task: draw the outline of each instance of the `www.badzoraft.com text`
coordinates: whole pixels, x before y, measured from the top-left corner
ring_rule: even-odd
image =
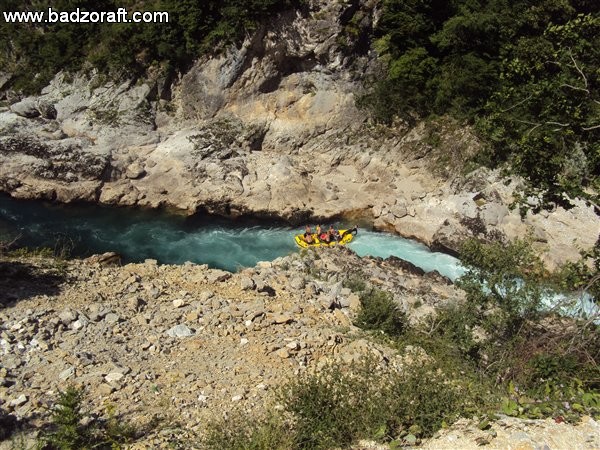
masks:
[[[72,11],[55,11],[51,7],[46,11],[3,11],[3,17],[5,22],[10,23],[169,23],[169,13],[165,11],[147,11],[145,12],[135,11],[131,13],[125,8],[120,8],[115,11],[88,11],[78,8]]]

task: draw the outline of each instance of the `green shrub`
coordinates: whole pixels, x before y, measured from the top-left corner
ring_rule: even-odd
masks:
[[[105,449],[119,449],[120,445],[132,442],[136,434],[134,427],[118,418],[113,407],[108,409],[108,419],[101,419],[94,421],[84,410],[83,405],[85,394],[83,390],[70,386],[65,391],[60,393],[58,400],[52,409],[50,431],[42,439],[43,448],[62,450]]]
[[[260,23],[282,11],[300,7],[300,1],[290,0],[254,0],[248,1],[234,0],[197,2],[192,0],[121,0],[99,0],[92,2],[88,0],[40,0],[35,2],[35,10],[44,11],[51,7],[56,11],[73,11],[77,6],[83,10],[115,11],[120,7],[142,11],[168,11],[170,22],[159,24],[89,24],[83,29],[75,24],[59,23],[35,24],[16,24],[0,22],[0,64],[13,74],[10,87],[28,93],[38,93],[55,74],[61,71],[75,71],[92,66],[115,77],[138,77],[146,75],[148,67],[161,68],[167,76],[172,76],[177,70],[184,71],[202,54],[217,52],[233,42],[238,42],[254,31]],[[30,3],[14,0],[3,0],[3,10],[10,11],[27,10]]]
[[[442,349],[441,351],[447,356],[453,356],[458,359],[467,358],[470,360],[477,360],[479,356],[478,353],[480,346],[476,341],[473,335],[473,328],[476,322],[476,317],[467,305],[450,305],[440,308],[435,316],[431,317],[423,327],[426,331],[427,335],[427,341],[420,344],[428,344],[427,348],[439,354],[438,350]]]
[[[293,447],[293,436],[281,416],[272,416],[264,419],[252,418],[247,417],[238,411],[234,411],[227,419],[220,421],[215,421],[209,424],[203,443],[206,448],[217,450],[287,450]]]
[[[92,443],[93,433],[89,427],[82,425],[84,414],[82,410],[83,391],[69,386],[64,392],[60,393],[59,398],[52,411],[51,420],[54,430],[46,437],[46,442],[50,448],[62,450],[80,449],[87,448]]]
[[[462,373],[443,368],[438,363],[423,363],[415,362],[390,385],[390,390],[386,394],[392,404],[390,416],[390,430],[396,430],[392,435],[402,437],[409,433],[413,434],[417,437],[430,437],[443,426],[451,424],[461,417],[469,417],[480,414],[486,411],[494,397],[487,392],[472,378]]]
[[[367,289],[367,285],[363,278],[358,276],[353,276],[343,281],[343,286],[351,290],[352,291],[357,293],[365,291]]]
[[[361,308],[354,323],[359,327],[368,330],[380,330],[391,336],[399,336],[404,332],[407,323],[406,314],[402,312],[390,293],[375,288],[371,288],[360,293]]]
[[[445,424],[450,424],[458,418],[482,412],[487,405],[485,398],[488,393],[473,383],[473,379],[455,370],[446,371],[434,361],[418,360],[417,356],[415,361],[398,372],[390,368],[384,370],[375,360],[367,359],[348,368],[333,364],[317,373],[305,374],[289,382],[282,392],[281,401],[287,413],[291,414],[292,427],[297,448],[322,448],[345,447],[361,439],[375,439],[387,441],[406,438],[409,433],[421,438],[430,436]]]
[[[541,311],[542,297],[550,292],[546,278],[544,267],[539,257],[533,250],[528,240],[516,240],[507,244],[499,242],[485,243],[473,239],[463,242],[460,253],[461,261],[469,271],[458,280],[457,285],[466,292],[467,308],[475,315],[479,325],[483,326],[493,339],[503,339],[514,335],[525,321],[538,318]]]
[[[21,258],[31,258],[35,257],[50,258],[55,257],[54,250],[48,247],[42,247],[34,248],[22,247],[11,251],[6,254],[10,257]]]
[[[593,2],[572,0],[539,3],[533,0],[525,0],[508,4],[505,0],[436,2],[386,0],[382,4],[380,17],[374,31],[374,47],[388,71],[374,82],[367,93],[357,98],[359,107],[367,107],[376,121],[390,123],[399,118],[410,123],[431,116],[449,115],[462,122],[474,123],[486,147],[484,158],[479,151],[475,162],[505,168],[528,181],[518,202],[529,209],[527,197],[538,197],[541,201],[534,211],[554,203],[572,207],[572,199],[578,197],[598,202],[600,163],[598,141],[600,134],[597,119],[600,55],[600,20],[597,7]]]
[[[305,373],[292,380],[282,389],[280,401],[287,413],[291,414],[296,448],[311,449],[331,448],[337,446],[347,446],[360,438],[373,436],[385,424],[388,411],[384,392],[385,378],[375,367],[372,361],[367,363],[357,364],[345,369],[341,366],[336,364],[328,366],[316,373]]]

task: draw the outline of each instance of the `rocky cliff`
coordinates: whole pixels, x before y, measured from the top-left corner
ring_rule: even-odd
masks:
[[[206,211],[232,217],[243,215],[283,218],[293,223],[342,217],[361,220],[451,252],[463,236],[502,233],[511,238],[531,233],[541,247],[549,250],[547,261],[551,264],[577,257],[579,248],[590,248],[598,237],[598,219],[592,208],[580,203],[571,211],[560,210],[523,218],[509,208],[518,182],[482,170],[465,176],[461,164],[481,146],[468,129],[446,120],[410,128],[401,124],[390,127],[373,127],[355,103],[371,74],[378,72],[378,60],[367,39],[378,18],[379,1],[331,2],[312,0],[305,12],[285,13],[221,55],[199,59],[189,71],[173,78],[157,70],[142,80],[113,83],[94,73],[58,74],[38,97],[21,98],[13,92],[3,92],[6,106],[0,109],[0,189],[18,198],[44,198],[62,202],[85,201],[124,206],[165,207],[190,213]]]

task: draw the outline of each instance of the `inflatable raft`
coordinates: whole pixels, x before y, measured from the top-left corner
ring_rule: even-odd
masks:
[[[319,240],[317,233],[312,234],[312,244],[307,243],[304,239],[304,234],[296,235],[294,238],[297,245],[302,248],[317,247],[333,247],[337,245],[345,245],[351,242],[354,236],[357,232],[356,228],[345,230],[338,230],[341,239],[329,243],[324,241]]]

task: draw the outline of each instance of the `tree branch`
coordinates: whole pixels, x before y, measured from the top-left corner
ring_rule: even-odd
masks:
[[[506,109],[502,110],[501,109],[501,113],[504,113],[509,111],[517,107],[532,98],[533,94],[530,94],[528,97],[521,101]]]
[[[584,81],[585,86],[587,89],[588,85],[588,81],[583,72],[579,67],[576,62],[572,54],[572,53],[571,49],[568,49],[569,53],[569,55],[576,69],[581,75]]]
[[[597,125],[590,127],[582,127],[582,130],[587,131],[588,131],[600,128],[600,124],[598,125]]]
[[[578,87],[568,84],[565,83],[565,84],[560,85],[560,87],[566,87],[575,90],[577,90],[585,92],[589,94],[590,93],[588,89],[584,88]]]
[[[8,242],[6,242],[0,241],[0,253],[2,253],[9,250],[22,236],[22,234],[18,234],[12,241]]]

